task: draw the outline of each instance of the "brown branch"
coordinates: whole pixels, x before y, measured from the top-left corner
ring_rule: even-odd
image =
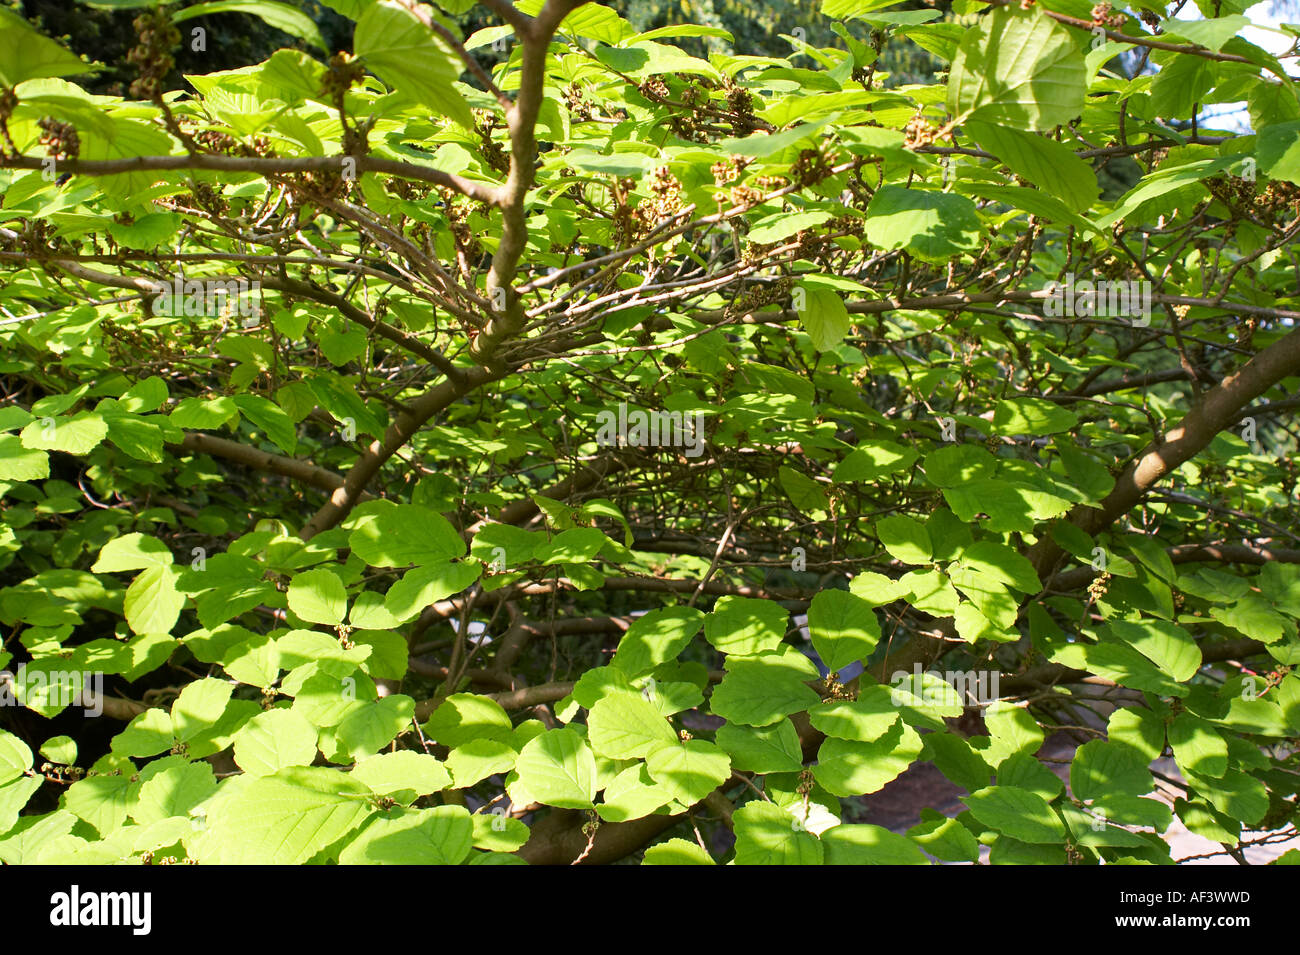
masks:
[[[212,455],[234,461],[255,469],[283,475],[327,492],[343,487],[344,478],[336,473],[303,460],[267,452],[239,442],[200,432],[187,432],[182,444],[170,446],[173,451],[181,450]]]
[[[537,18],[526,25],[516,25],[516,31],[522,44],[522,58],[520,84],[516,99],[507,112],[506,119],[511,142],[510,171],[496,198],[503,215],[502,233],[487,276],[487,292],[493,303],[494,314],[470,344],[470,356],[483,364],[490,363],[502,342],[518,334],[527,319],[523,303],[512,284],[528,238],[525,205],[527,194],[534,181],[537,158],[535,126],[545,95],[545,66],[550,39],[565,16],[585,0],[547,0]]]
[[[631,463],[622,455],[616,451],[606,453],[596,460],[558,482],[538,492],[542,496],[565,502],[573,495],[587,490],[597,485],[603,478],[628,468]],[[540,508],[531,496],[513,502],[501,509],[496,518],[497,523],[512,524],[521,524],[540,513]],[[487,522],[479,522],[469,530],[473,534]]]
[[[350,470],[343,483],[300,531],[301,539],[308,540],[316,534],[333,527],[349,513],[365,492],[366,487],[385,462],[411,439],[421,426],[433,416],[478,387],[506,376],[508,369],[475,367],[463,375],[459,381],[443,381],[410,404],[408,411],[400,412],[387,429],[382,440],[374,440]]]
[[[1174,564],[1193,562],[1217,562],[1261,565],[1274,561],[1286,563],[1300,563],[1300,549],[1275,548],[1261,544],[1256,545],[1221,542],[1203,544],[1186,544],[1170,547],[1166,551]],[[1068,592],[1087,585],[1099,573],[1089,565],[1064,571],[1054,576],[1049,583],[1051,589],[1061,592]]]
[[[1117,379],[1105,381],[1099,381],[1065,394],[1044,396],[1057,400],[1073,398],[1093,397],[1133,388],[1144,388],[1150,385],[1187,379],[1188,375],[1186,370],[1181,367],[1138,375],[1127,375]]]
[[[258,280],[263,288],[284,292],[331,306],[347,318],[417,355],[424,358],[445,374],[449,379],[458,380],[463,377],[463,373],[435,348],[397,328],[377,319],[341,296],[311,283],[272,275],[262,277]]]
[[[517,35],[524,35],[532,28],[533,18],[519,11],[510,0],[482,0],[482,5],[495,14],[514,29]]]
[[[1218,433],[1236,421],[1242,409],[1282,379],[1300,372],[1300,328],[1296,328],[1257,354],[1236,372],[1208,391],[1178,425],[1148,445],[1117,480],[1114,488],[1098,507],[1080,505],[1071,511],[1069,519],[1086,533],[1094,535],[1107,527],[1138,504],[1149,489],[1208,445]],[[1040,577],[1045,579],[1064,551],[1045,535],[1029,554]]]
[[[528,842],[515,853],[532,865],[568,865],[586,852],[581,864],[587,865],[606,864],[616,861],[638,850],[677,822],[683,815],[651,815],[621,823],[601,823],[588,852],[588,837],[583,831],[586,814],[576,810],[553,810],[531,826]]]
[[[557,701],[569,695],[575,685],[573,681],[561,681],[485,695],[508,710],[521,709]],[[425,722],[444,700],[436,697],[417,703],[414,716],[418,722]]]
[[[1067,667],[1059,664],[1043,664],[1022,674],[1014,674],[1001,677],[999,681],[999,691],[1005,693],[1019,693],[1052,685],[1066,685],[1084,682],[1097,682],[1099,678],[1094,677],[1086,671]],[[1201,648],[1203,664],[1235,659],[1242,659],[1267,653],[1267,646],[1259,641],[1248,639],[1239,639],[1215,646]]]
[[[62,159],[58,161],[58,171],[75,175],[102,176],[131,172],[184,170],[195,169],[225,172],[249,172],[264,175],[336,171],[341,169],[345,159],[355,162],[355,171],[359,174],[366,172],[384,173],[403,179],[427,182],[450,189],[476,200],[493,205],[497,204],[499,191],[495,185],[472,180],[427,166],[365,155],[285,158],[262,158],[191,154],[179,156],[146,156],[109,160]],[[42,170],[45,158],[24,156],[0,156],[0,168]]]

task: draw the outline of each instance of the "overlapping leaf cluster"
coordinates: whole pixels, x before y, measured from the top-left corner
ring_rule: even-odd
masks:
[[[466,3],[330,0],[355,26],[351,50],[326,59],[297,49],[139,101],[87,94],[71,80],[93,67],[0,10],[0,242],[4,404],[0,411],[0,610],[13,703],[0,736],[0,858],[7,862],[469,862],[848,863],[1001,862],[1168,862],[1172,818],[1238,854],[1250,831],[1294,828],[1300,724],[1300,592],[1294,423],[1300,356],[1294,250],[1300,227],[1300,101],[1282,62],[1244,37],[1241,4],[1111,7],[1072,0],[900,10],[881,0],[824,0],[822,14],[839,42],[774,56],[685,50],[682,40],[734,39],[714,24],[637,31],[610,6],[550,0],[484,4],[502,23],[461,37]],[[928,809],[905,835],[857,822],[858,798],[929,762],[969,795],[956,819]],[[599,441],[601,417],[620,408],[702,421],[704,452]],[[1077,281],[1145,284],[1149,314],[1117,314],[1059,295]],[[1001,700],[976,706],[932,675],[903,689],[894,674],[912,668],[999,674]],[[880,67],[881,50],[911,43],[946,66],[929,84],[898,82]],[[272,2],[236,5],[320,46],[315,26]],[[1252,133],[1204,128],[1204,106],[1244,101]],[[1058,731],[1070,746],[1069,787],[1034,755]],[[101,716],[84,717],[94,674],[106,677]],[[162,42],[143,18],[142,47]]]

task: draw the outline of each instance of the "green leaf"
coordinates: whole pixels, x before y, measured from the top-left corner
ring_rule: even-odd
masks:
[[[287,595],[289,609],[304,621],[335,626],[343,622],[347,607],[347,596],[343,585],[336,574],[324,568],[319,568],[296,575],[289,584]]]
[[[1138,751],[1122,743],[1098,740],[1093,740],[1078,749],[1070,766],[1070,784],[1073,795],[1078,799],[1089,800],[1124,794],[1136,796],[1145,795],[1153,789],[1154,783],[1146,761]]]
[[[415,703],[411,697],[398,694],[385,697],[374,703],[362,704],[348,714],[338,726],[337,739],[340,751],[355,759],[374,753],[391,742],[410,722],[414,713]]]
[[[890,694],[879,687],[863,686],[858,700],[843,700],[817,705],[808,711],[811,724],[826,735],[835,738],[868,742],[877,740],[892,728],[900,716],[900,709],[890,698]]]
[[[754,799],[736,811],[733,816],[735,836],[735,865],[821,865],[824,857],[824,848],[819,839],[807,831],[791,813],[769,802]]]
[[[981,18],[978,28],[966,32],[951,66],[948,84],[947,111],[963,120],[972,118],[1030,131],[1046,130],[1069,122],[1082,112],[1087,81],[1084,59],[1069,32],[1037,9],[1029,13],[1000,7]]]
[[[1202,655],[1190,632],[1170,622],[1148,619],[1140,622],[1110,621],[1109,628],[1113,635],[1141,652],[1165,673],[1178,682],[1186,682],[1199,671],[1202,661]]]
[[[19,814],[27,804],[31,797],[41,786],[45,780],[41,775],[23,776],[0,786],[0,833],[11,832],[19,818]],[[26,818],[50,818],[48,816]]]
[[[644,853],[642,865],[712,865],[716,864],[704,849],[692,842],[677,837],[648,848]]]
[[[1142,654],[1127,645],[1108,642],[1094,645],[1071,644],[1057,648],[1049,655],[1052,661],[1074,669],[1085,670],[1124,686],[1166,696],[1186,696],[1189,691],[1186,686],[1171,679]]]
[[[398,4],[386,1],[371,4],[357,21],[353,38],[353,51],[390,87],[407,90],[438,116],[448,117],[467,129],[474,129],[474,123],[468,104],[453,85],[461,70],[461,65],[453,53],[446,49],[433,31],[420,22],[414,13]]]
[[[24,19],[8,9],[0,9],[0,85],[11,89],[23,81],[41,77],[60,77],[89,73],[99,68],[85,63],[76,55],[59,44],[35,31]]]
[[[600,698],[590,710],[587,723],[591,745],[598,754],[614,759],[644,758],[660,743],[677,741],[671,727],[654,706],[638,695],[619,692]]]
[[[981,616],[997,628],[1008,631],[1014,624],[1018,614],[1018,602],[999,580],[970,567],[949,567],[949,574],[952,585],[976,605]],[[981,633],[985,637],[995,637],[993,633]],[[982,628],[982,621],[975,621]]]
[[[442,515],[417,505],[390,505],[376,511],[351,533],[347,542],[355,554],[372,567],[401,567],[413,564],[439,564],[466,555],[466,544],[454,528]]]
[[[1268,789],[1262,781],[1238,770],[1228,770],[1218,779],[1206,780],[1196,788],[1215,808],[1228,817],[1249,825],[1258,824],[1269,810],[1270,802]]]
[[[805,123],[791,129],[771,134],[757,134],[742,138],[721,140],[713,144],[712,149],[723,155],[737,155],[760,159],[772,156],[812,136],[821,128],[835,118],[835,113],[812,122]]]
[[[871,654],[880,638],[880,627],[874,611],[868,602],[847,591],[839,590],[824,590],[815,595],[808,610],[808,625],[813,645],[824,664],[831,672],[838,672],[854,662],[863,661]]]
[[[131,533],[112,539],[102,547],[97,561],[91,568],[92,573],[101,573],[171,567],[174,558],[166,545],[155,537],[139,533]]]
[[[896,4],[900,0],[821,0],[821,11],[825,16],[837,19],[853,19]]]
[[[774,244],[799,232],[821,224],[832,218],[832,213],[824,210],[812,210],[798,213],[779,213],[765,217],[752,225],[747,236],[750,242],[758,244]]]
[[[125,822],[129,810],[135,803],[142,784],[128,775],[99,775],[86,777],[72,784],[67,790],[63,798],[63,807],[91,826],[102,836],[110,835]]]
[[[1252,24],[1248,17],[1239,15],[1227,15],[1203,20],[1189,20],[1167,19],[1160,22],[1160,33],[1182,39],[1217,52],[1221,50],[1227,41],[1240,34],[1243,29]]]
[[[994,771],[975,748],[963,738],[948,732],[934,732],[925,737],[922,758],[929,758],[947,778],[968,791],[974,792],[987,787]]]
[[[447,805],[424,809],[395,809],[373,818],[340,853],[339,862],[344,865],[365,864],[415,865],[459,865],[471,853],[473,841],[473,826],[468,810],[460,806]]]
[[[236,764],[249,776],[270,776],[285,767],[310,765],[317,754],[318,731],[295,709],[274,708],[258,714],[246,723],[235,736],[233,754]]]
[[[515,768],[521,785],[538,801],[561,808],[583,809],[592,807],[596,791],[596,764],[592,749],[576,730],[563,728],[545,732],[533,738],[521,750]]]
[[[995,767],[999,766],[1005,759],[1017,753],[1029,755],[1035,754],[1042,744],[1044,737],[1041,727],[1025,707],[999,701],[989,706],[984,713],[985,723],[990,733],[990,744],[983,754],[986,761]]]
[[[133,633],[142,634],[169,633],[174,626],[185,603],[185,596],[177,591],[175,584],[178,575],[171,566],[154,566],[143,571],[136,577],[126,591],[124,602],[124,612],[126,620]]]
[[[673,659],[686,647],[705,621],[705,613],[692,607],[675,606],[657,609],[635,619],[621,638],[611,664],[633,678],[643,675],[663,663]]]
[[[956,861],[975,862],[979,859],[979,844],[970,830],[955,819],[948,818],[932,809],[922,807],[920,814],[922,821],[907,832],[907,836],[928,853],[943,861]]]
[[[1045,800],[1036,793],[1010,786],[1000,786],[988,788],[961,799],[979,822],[1018,841],[1034,844],[1062,844],[1068,839],[1064,826]]]
[[[876,481],[885,476],[907,471],[919,456],[914,450],[888,441],[863,442],[841,461],[833,473],[833,482],[838,483],[867,482]]]
[[[675,799],[684,805],[695,805],[731,776],[731,761],[727,754],[712,743],[702,740],[693,739],[683,742],[674,741],[658,745],[647,755],[646,764],[649,775]]]
[[[297,445],[297,436],[294,422],[278,405],[259,395],[241,394],[234,397],[234,403],[246,418],[265,433],[266,438],[286,453],[293,455]]]
[[[211,766],[205,762],[188,763],[179,757],[170,757],[150,764],[148,768],[156,771],[140,786],[138,802],[130,809],[131,817],[141,826],[173,817],[188,817],[191,811],[215,792],[218,784]],[[171,760],[175,761],[163,768]]]
[[[190,6],[172,13],[170,18],[174,24],[196,17],[225,12],[236,12],[249,14],[258,17],[270,26],[303,40],[320,50],[329,50],[313,20],[301,11],[287,4],[268,0],[216,0]]]
[[[467,589],[482,574],[482,566],[472,561],[437,561],[412,568],[390,587],[385,597],[384,608],[397,622],[406,622],[420,613],[428,606]]]
[[[471,815],[471,821],[473,825],[473,846],[496,853],[511,853],[522,847],[528,840],[530,833],[529,827],[519,820],[507,817],[499,806],[495,811],[487,813],[479,812]],[[517,856],[509,857],[522,862]]]
[[[47,740],[40,748],[40,754],[54,763],[71,766],[76,762],[78,749],[75,740],[67,736],[55,736]],[[0,755],[0,767],[3,767],[3,757]],[[3,775],[3,768],[0,768],[0,775]],[[0,743],[1,751],[4,743]]]
[[[482,528],[475,537],[469,552],[484,564],[491,565],[499,556],[503,559],[505,568],[517,568],[532,561],[536,549],[547,542],[542,534],[505,524],[491,523]],[[495,550],[500,547],[500,554]]]
[[[354,627],[372,630],[387,630],[399,626],[402,620],[388,611],[385,606],[385,596],[371,591],[363,591],[357,595],[348,615],[349,624]]]
[[[1228,768],[1228,745],[1222,735],[1209,723],[1189,713],[1184,712],[1177,715],[1167,727],[1168,741],[1173,750],[1175,759],[1183,772],[1218,778],[1222,777]]]
[[[277,681],[280,671],[280,657],[278,645],[270,635],[258,634],[234,646],[222,659],[222,666],[230,677],[242,683],[267,689]]]
[[[766,652],[750,657],[732,657],[728,659],[726,676],[713,691],[710,704],[713,713],[731,722],[754,726],[763,726],[777,722],[790,714],[805,710],[821,701],[819,695],[805,684],[805,680],[816,679],[817,673],[806,658],[796,661],[788,654]]]
[[[1072,211],[1066,204],[1047,192],[1023,186],[1003,186],[981,181],[963,182],[957,187],[964,193],[991,200],[1007,207],[1019,216],[1033,216],[1047,221],[1073,226],[1083,234],[1099,234],[1100,228],[1094,221]]]
[[[163,430],[151,420],[134,415],[111,414],[106,416],[108,440],[127,455],[138,460],[158,463],[163,460],[164,434]]]
[[[926,455],[924,465],[927,479],[937,487],[945,488],[959,486],[991,476],[995,470],[997,462],[993,455],[982,447],[962,444],[954,444],[941,447]]]
[[[1061,779],[1034,756],[1021,752],[1004,759],[998,767],[997,784],[1011,786],[1035,792],[1050,802],[1062,793],[1064,787]],[[972,792],[983,788],[987,783],[987,776],[982,785],[967,788]]]
[[[173,731],[177,739],[184,741],[191,740],[220,720],[230,700],[234,687],[226,681],[212,678],[206,678],[187,684],[173,704],[171,711]]]
[[[864,572],[855,576],[850,582],[850,592],[874,606],[884,605],[907,596],[909,588],[898,581],[873,572]]]
[[[412,797],[441,791],[451,785],[451,777],[446,768],[433,756],[408,750],[400,750],[366,758],[356,763],[352,771],[352,777],[364,783],[377,795],[386,796],[396,793],[410,792]]]
[[[33,766],[33,757],[29,747],[21,739],[6,731],[0,729],[0,784],[7,783],[25,774]]]
[[[1300,186],[1300,120],[1266,126],[1258,131],[1256,148],[1259,170],[1272,178],[1282,179]]]
[[[803,512],[812,514],[825,511],[828,506],[828,499],[825,491],[820,483],[792,468],[783,466],[778,469],[778,479],[787,496],[797,509]]]
[[[149,709],[135,717],[127,727],[113,738],[112,751],[117,754],[144,758],[166,751],[172,747],[174,738],[171,715],[161,709]]]
[[[434,711],[424,725],[424,732],[435,742],[450,748],[454,748],[472,740],[483,738],[500,740],[509,739],[513,729],[510,718],[504,709],[493,700],[475,694],[459,693],[447,697]]]
[[[455,788],[460,789],[474,785],[492,775],[508,773],[515,768],[519,753],[514,743],[493,739],[481,739],[467,741],[450,751],[445,764],[452,776]]]
[[[878,520],[875,529],[881,543],[892,556],[906,564],[925,564],[930,562],[932,555],[932,546],[926,527],[919,522],[904,516],[894,515]]]
[[[705,638],[722,653],[749,655],[776,648],[784,637],[788,621],[788,611],[775,602],[763,599],[729,595],[719,598],[712,611],[704,619]]]
[[[1041,399],[1028,398],[997,401],[994,407],[992,434],[1012,436],[1017,435],[1029,435],[1038,436],[1073,430],[1078,427],[1078,419],[1076,415],[1059,404]]]
[[[108,427],[103,417],[92,412],[84,412],[72,417],[47,418],[31,421],[20,433],[23,445],[28,448],[59,451],[75,455],[85,455],[99,445],[108,433]]]
[[[716,744],[730,755],[733,767],[737,770],[755,773],[799,772],[803,766],[802,750],[797,732],[792,721],[787,718],[769,726],[759,727],[725,724],[717,729]]]
[[[1052,139],[1015,129],[972,120],[965,123],[965,130],[983,149],[994,154],[1014,172],[1065,204],[1072,212],[1084,212],[1096,200],[1099,192],[1096,177],[1088,164],[1079,158],[1067,147]]]
[[[585,563],[591,561],[609,541],[602,531],[596,528],[582,527],[575,527],[562,532],[547,544],[539,544],[533,557],[542,564],[570,563]]]
[[[814,773],[817,782],[834,795],[845,797],[864,795],[876,792],[905,771],[920,754],[922,747],[921,737],[908,725],[900,720],[874,741],[866,742],[828,737],[821,745]]]
[[[851,318],[841,295],[835,291],[827,288],[803,287],[804,307],[798,311],[801,324],[812,339],[814,347],[820,352],[833,350],[841,345],[851,326]]]
[[[1166,62],[1156,74],[1150,88],[1151,107],[1158,115],[1171,119],[1179,119],[1191,115],[1196,107],[1214,87],[1218,81],[1219,73],[1218,66],[1214,61],[1196,56],[1180,55]]]
[[[1277,612],[1267,599],[1253,593],[1248,593],[1227,607],[1211,607],[1209,611],[1213,618],[1243,634],[1268,644],[1274,644],[1288,636],[1294,637],[1296,633],[1296,623]]]
[[[26,481],[43,479],[49,477],[49,457],[47,452],[25,448],[20,435],[6,434],[0,436],[0,480],[13,481]]]
[[[362,783],[335,769],[291,766],[270,775],[246,778],[228,797],[220,793],[208,805],[206,833],[194,848],[199,859],[222,864],[255,864],[301,865],[357,828],[373,812],[367,801],[370,792]]]
[[[867,208],[863,234],[874,245],[887,250],[904,248],[922,258],[944,262],[976,247],[980,225],[974,202],[964,196],[886,184],[877,189]]]
[[[922,851],[908,838],[878,826],[866,824],[844,824],[827,829],[820,837],[825,849],[825,865],[929,865]]]
[[[1028,594],[1036,594],[1043,588],[1031,562],[1008,546],[987,540],[980,540],[964,548],[958,559],[959,565],[977,570],[984,576]]]
[[[188,429],[215,429],[221,427],[239,413],[239,409],[230,396],[221,396],[211,399],[185,398],[178,403],[168,416],[171,423],[177,427]]]
[[[665,787],[658,786],[650,774],[645,763],[637,762],[623,770],[605,787],[601,804],[596,807],[602,821],[619,822],[645,817],[666,805],[674,798]]]

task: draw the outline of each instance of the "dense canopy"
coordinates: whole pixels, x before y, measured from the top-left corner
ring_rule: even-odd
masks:
[[[0,8],[0,665],[0,861],[14,862],[677,863],[1171,862],[1170,826],[1186,828],[1234,858],[1295,831],[1300,723],[1300,570],[1295,409],[1300,403],[1300,111],[1293,63],[1248,40],[1242,0],[1156,3],[822,0],[803,26],[757,39],[729,32],[718,15],[643,30],[621,6],[565,0],[327,0],[331,40],[299,6],[259,0],[187,4],[99,0],[134,22],[124,90],[102,91],[94,65],[13,12]],[[928,763],[961,790],[959,806],[892,829],[863,822],[863,798]],[[209,26],[242,11],[288,38],[262,62],[177,75],[177,58],[202,63]]]

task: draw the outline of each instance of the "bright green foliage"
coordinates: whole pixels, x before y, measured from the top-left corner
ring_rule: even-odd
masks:
[[[1168,863],[1171,823],[1232,849],[1252,831],[1297,823],[1300,573],[1294,396],[1300,384],[1293,221],[1300,183],[1300,100],[1283,64],[1240,34],[1247,18],[1217,6],[1151,33],[1149,7],[1114,7],[1096,32],[1087,3],[958,3],[908,11],[887,0],[822,0],[809,30],[795,30],[796,4],[706,4],[698,23],[669,23],[651,5],[519,0],[520,32],[468,0],[328,2],[353,27],[348,53],[326,57],[335,33],[286,3],[223,0],[191,6],[141,4],[137,80],[124,96],[86,93],[98,67],[0,9],[0,616],[5,700],[52,721],[0,720],[0,860],[7,862],[472,864],[642,861],[646,864]],[[192,71],[172,90],[170,25],[244,13],[297,41],[241,69]],[[966,793],[952,818],[923,806],[906,832],[860,823],[862,801],[926,763]],[[1204,106],[1244,101],[1251,133],[1207,128]],[[1067,774],[1038,757],[1074,732]]]

